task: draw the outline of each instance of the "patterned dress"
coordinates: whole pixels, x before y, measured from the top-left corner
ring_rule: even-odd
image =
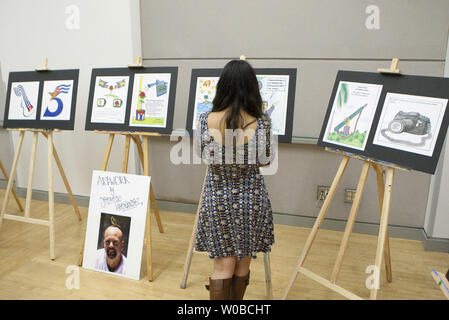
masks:
[[[272,209],[263,177],[260,173],[259,165],[264,158],[263,164],[267,164],[274,157],[271,153],[271,125],[269,120],[258,119],[255,135],[246,143],[237,147],[231,154],[235,163],[225,164],[226,147],[216,141],[209,134],[207,126],[207,119],[209,112],[201,114],[195,135],[195,139],[200,145],[201,154],[209,163],[200,207],[198,225],[196,235],[196,250],[208,252],[211,258],[235,256],[240,259],[247,255],[255,259],[258,252],[269,252],[274,241]]]

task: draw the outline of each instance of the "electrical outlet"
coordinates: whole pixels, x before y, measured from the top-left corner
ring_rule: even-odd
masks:
[[[328,186],[318,186],[317,191],[317,200],[321,200],[324,201],[329,192],[330,187]]]
[[[352,203],[354,199],[356,191],[355,189],[345,189],[344,200],[345,203]]]

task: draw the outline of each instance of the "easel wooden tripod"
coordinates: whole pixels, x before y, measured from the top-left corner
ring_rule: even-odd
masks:
[[[304,262],[327,212],[336,190],[350,159],[359,157],[349,156],[344,154],[338,170],[322,207],[314,225],[307,239],[294,271],[291,277],[283,297],[286,298],[299,272],[334,291],[350,299],[363,299],[358,296],[335,284],[336,283],[343,261],[344,256],[355,221],[361,200],[370,165],[375,170],[377,178],[378,194],[381,211],[381,218],[375,262],[375,270],[379,271],[379,276],[382,263],[382,258],[384,255],[387,279],[391,283],[392,277],[388,231],[388,221],[392,187],[394,176],[394,171],[396,167],[388,165],[384,186],[383,171],[380,165],[376,162],[371,160],[363,159],[364,163],[358,184],[353,204],[351,209],[338,255],[332,273],[330,281],[314,273],[303,267]],[[375,285],[371,291],[370,298],[376,300],[378,287]]]
[[[93,131],[97,133],[104,133],[109,134],[108,141],[102,165],[101,170],[106,170],[114,138],[116,134],[125,135],[126,138],[125,143],[125,148],[122,169],[122,173],[127,173],[128,169],[128,163],[131,139],[134,141],[138,150],[140,160],[145,176],[150,176],[149,157],[149,136],[161,136],[157,133],[143,132],[137,132],[133,133],[129,132],[117,132]],[[147,209],[146,232],[145,236],[146,240],[147,268],[147,275],[148,281],[153,281],[152,262],[151,228],[150,209],[150,203]],[[159,232],[163,233],[164,232],[152,185],[150,182],[150,200],[153,207],[156,219],[158,224]],[[84,250],[84,238],[81,249],[78,264],[80,266],[82,265]],[[142,141],[143,139],[143,148],[142,145]],[[142,135],[142,140],[140,138]]]
[[[286,299],[291,288],[298,274],[301,273],[334,291],[350,299],[363,299],[358,296],[335,284],[336,283],[343,261],[344,256],[355,221],[359,207],[370,166],[375,170],[377,178],[378,194],[381,213],[380,225],[375,262],[375,284],[371,290],[370,297],[373,300],[377,298],[378,285],[380,281],[380,271],[382,263],[382,258],[384,255],[387,280],[391,283],[392,277],[388,230],[388,223],[391,195],[395,169],[403,169],[393,165],[387,165],[386,180],[384,185],[383,176],[383,171],[380,164],[373,160],[348,155],[342,152],[339,152],[344,155],[323,205],[312,229],[307,239],[294,271],[291,277],[282,299]],[[346,226],[343,238],[335,264],[332,272],[330,281],[318,275],[303,267],[303,265],[319,229],[324,219],[339,183],[348,163],[351,158],[356,158],[364,161],[364,163],[357,188],[354,200]],[[378,69],[378,72],[399,75],[400,71],[396,68],[400,59],[394,58],[391,63],[390,69]]]
[[[11,173],[11,177],[8,182],[5,196],[2,207],[0,218],[0,228],[2,225],[3,219],[7,219],[22,222],[43,225],[49,227],[50,233],[50,259],[55,261],[55,235],[54,212],[53,170],[53,163],[52,158],[54,157],[66,188],[79,221],[81,221],[81,216],[65,174],[60,160],[53,143],[53,134],[54,130],[28,129],[19,129],[19,142],[14,157]],[[49,221],[44,220],[34,219],[30,217],[30,212],[32,196],[32,187],[35,163],[36,152],[39,133],[41,133],[48,141],[48,191],[49,213]],[[33,132],[33,142],[29,168],[28,186],[27,191],[24,217],[15,215],[11,215],[5,214],[9,196],[13,186],[17,166],[21,151],[24,138],[26,132]]]
[[[21,212],[25,211],[24,210],[24,209],[17,194],[14,189],[13,187],[11,191],[12,192],[16,202]],[[5,176],[6,183],[10,182],[9,181],[9,177],[5,169],[3,164],[0,159],[0,170],[2,171],[4,178]]]

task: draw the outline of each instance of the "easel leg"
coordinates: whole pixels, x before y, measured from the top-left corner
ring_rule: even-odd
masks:
[[[345,170],[350,159],[350,156],[344,156],[341,162],[336,175],[333,181],[325,200],[323,205],[312,229],[306,241],[305,245],[299,258],[297,264],[288,284],[285,292],[282,299],[285,300],[298,274],[300,266],[302,267],[319,229],[326,215],[328,209],[335,194],[337,188],[339,184]]]
[[[104,158],[102,164],[101,170],[104,171],[106,170],[111,151],[112,146],[114,139],[115,134],[110,132],[107,145],[105,152]],[[81,246],[80,253],[78,261],[78,265],[82,267],[84,251],[85,243],[85,236],[82,240],[82,244]]]
[[[67,191],[71,200],[72,205],[77,216],[79,221],[81,221],[82,220],[80,212],[75,200],[70,186],[68,182],[68,180],[63,169],[62,164],[57,153],[55,146],[53,146],[53,155],[59,170],[61,176]],[[44,137],[48,139],[48,134],[44,132],[41,133],[45,136]]]
[[[107,166],[111,151],[112,146],[114,139],[114,134],[110,133],[109,136],[107,145],[103,161],[102,165],[101,170],[104,171],[106,170]]]
[[[20,136],[18,145],[15,154],[9,180],[8,181],[7,187],[5,195],[3,202],[2,209],[0,215],[0,228],[1,228],[3,220],[4,215],[6,212],[6,208],[8,203],[9,197],[9,195],[12,189],[13,185],[19,157],[20,157],[21,150],[23,142],[25,131],[20,131]]]
[[[343,238],[335,264],[332,273],[330,281],[334,284],[336,283],[341,267],[343,260],[344,256],[355,221],[361,201],[369,170],[371,164],[366,160],[363,165],[362,172],[360,176],[354,200],[346,226]]]
[[[382,209],[380,225],[376,255],[375,262],[375,266],[377,274],[380,275],[380,270],[382,262],[383,252],[384,251],[387,232],[388,226],[388,222],[390,207],[391,196],[393,180],[394,180],[394,168],[388,167],[386,175],[386,179],[384,196],[382,205]],[[378,287],[380,280],[380,276],[375,278],[375,283],[374,287],[371,291],[370,296],[371,301],[377,299],[377,293]]]
[[[150,183],[150,200],[153,207],[160,234],[161,233],[165,232],[164,231],[159,212],[152,185],[152,183]],[[135,142],[138,149],[140,159],[142,164],[142,168],[144,169],[145,164],[143,163],[148,163],[148,175],[150,175],[149,167],[149,156],[148,158],[148,162],[144,162],[144,152],[142,149],[142,145],[141,141],[139,137],[132,138]],[[149,138],[147,137],[147,138],[149,142]]]
[[[129,154],[130,148],[130,143],[131,137],[130,135],[126,135],[125,147],[123,163],[122,169],[122,173],[127,173],[128,165]]]
[[[149,281],[153,281],[152,262],[152,252],[151,229],[150,206],[148,203],[147,210],[146,235],[146,240],[147,262],[147,276]],[[144,156],[144,160],[143,164],[144,170],[144,175],[149,177],[149,156],[148,152],[149,146],[149,139],[147,135],[143,137]],[[151,189],[151,183],[150,185],[150,191]]]
[[[266,291],[266,296],[268,300],[272,300],[273,298],[272,286],[271,275],[271,268],[270,253],[268,252],[269,253],[264,253],[264,265],[265,271]]]
[[[199,217],[203,194],[206,182],[207,175],[208,173],[208,169],[206,169],[205,177],[204,177],[200,198],[197,209],[196,214],[195,221],[193,226],[193,230],[191,236],[188,250],[184,266],[183,278],[182,279],[180,287],[185,290],[186,286],[187,280],[191,263],[194,249],[194,246]]]
[[[385,184],[384,186],[383,172],[381,166],[376,163],[372,163],[373,168],[376,172],[377,180],[378,191],[379,203],[380,213],[383,213],[381,212],[383,205],[384,190]],[[389,237],[388,230],[388,224],[387,227],[386,236],[385,240],[384,257],[386,272],[386,277],[388,282],[392,282],[392,273],[390,253]]]
[[[17,194],[14,189],[15,188],[12,188],[12,192],[16,202],[19,207],[20,211],[24,212],[24,209]],[[2,162],[0,160],[0,169],[2,172],[5,178],[7,183],[9,182],[9,177],[4,167]]]
[[[35,165],[36,151],[38,139],[38,133],[37,131],[33,133],[33,141],[31,154],[29,168],[28,182],[26,198],[25,211],[25,217],[28,218],[30,217],[30,212],[32,196],[32,188],[34,172]]]
[[[53,132],[50,131],[48,134],[48,190],[49,212],[49,218],[50,240],[50,259],[55,261],[55,234],[54,213],[54,199],[53,176],[53,147],[54,149],[53,140]]]

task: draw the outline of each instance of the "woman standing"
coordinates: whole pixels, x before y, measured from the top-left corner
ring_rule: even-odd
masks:
[[[224,67],[218,83],[212,111],[203,113],[200,117],[196,132],[196,141],[201,143],[201,155],[209,164],[202,197],[196,236],[196,251],[207,251],[214,262],[214,270],[209,279],[210,300],[222,299],[241,300],[249,283],[249,269],[251,258],[256,258],[257,252],[269,252],[274,241],[272,209],[263,178],[258,167],[269,164],[273,156],[271,152],[271,124],[269,118],[262,112],[262,101],[256,75],[250,64],[243,60],[232,60]]]

